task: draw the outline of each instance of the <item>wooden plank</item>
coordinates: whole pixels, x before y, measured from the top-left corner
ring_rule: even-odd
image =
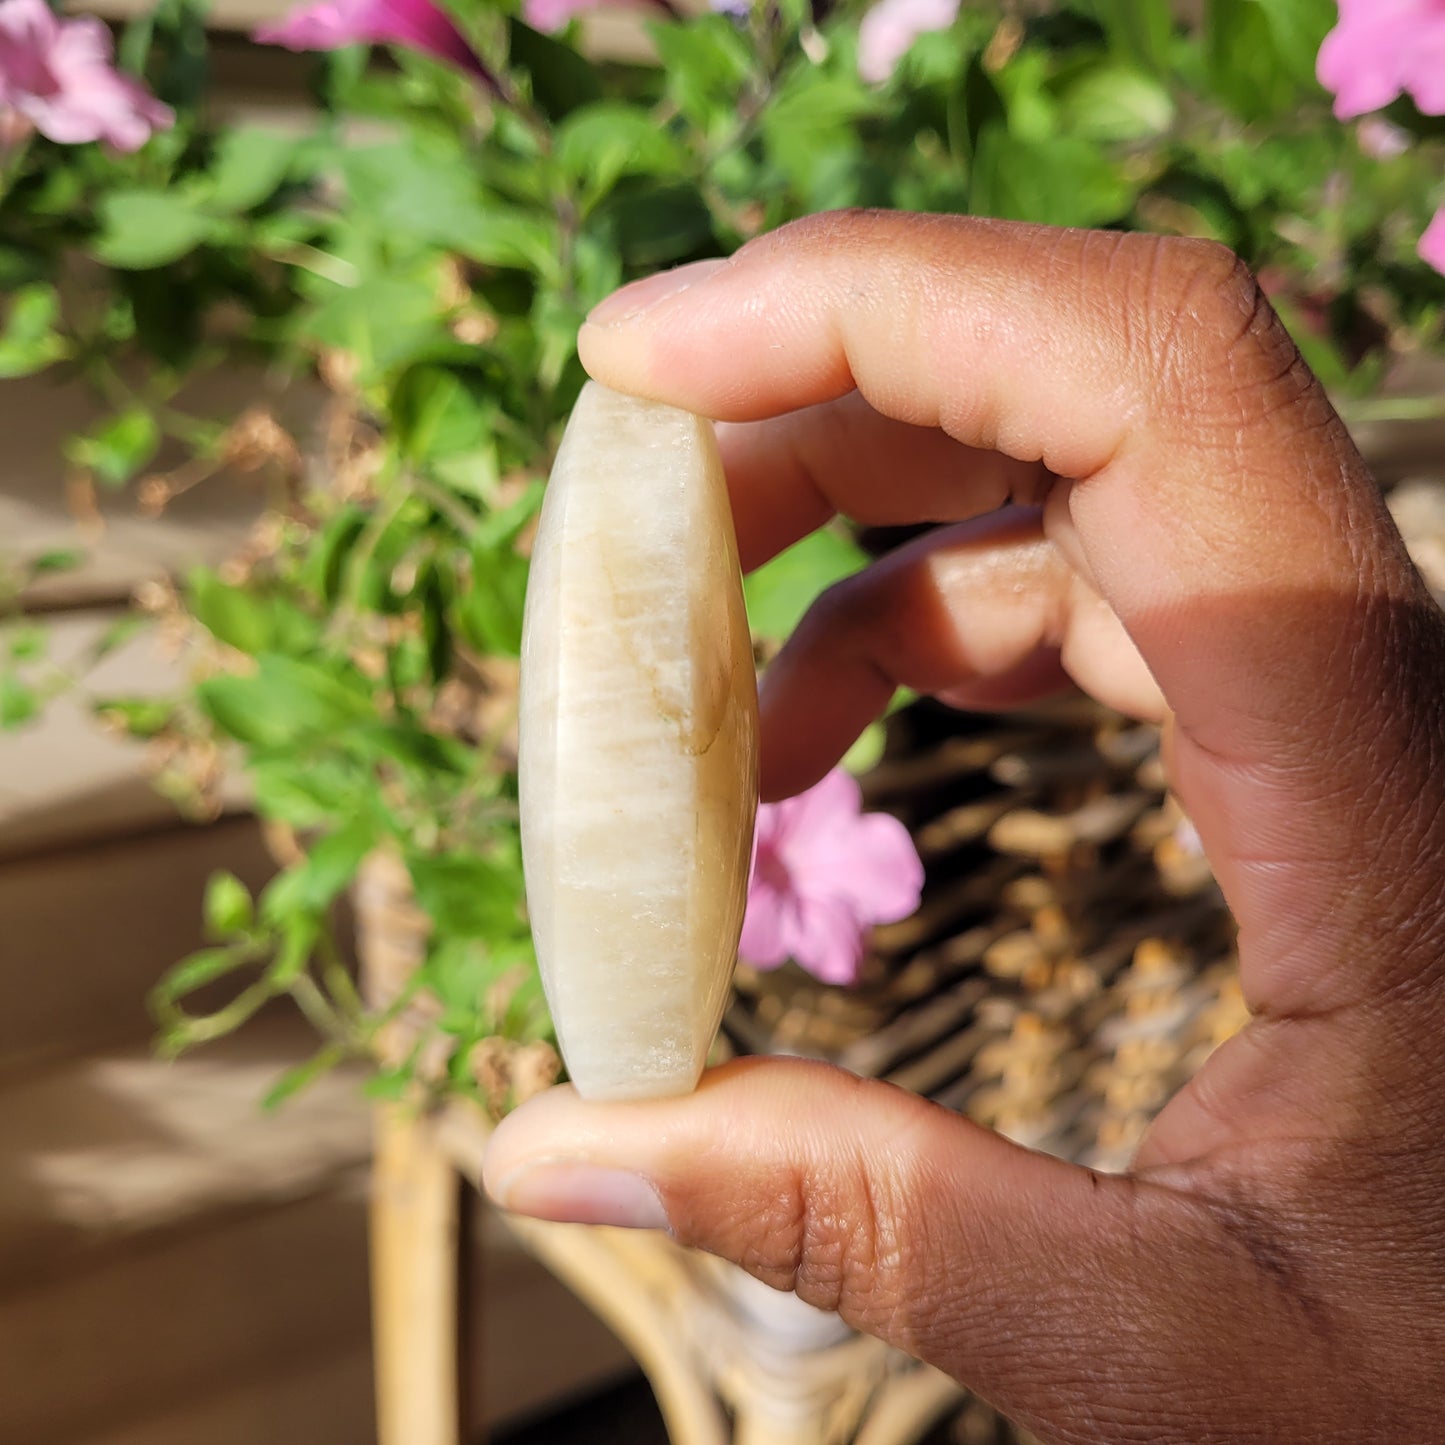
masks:
[[[153,752],[144,743],[116,734],[95,715],[95,700],[111,697],[171,697],[183,688],[187,665],[150,630],[96,659],[112,628],[125,614],[119,609],[84,609],[45,619],[49,660],[81,679],[74,689],[51,701],[34,724],[6,735],[0,753],[0,862],[69,846],[85,845],[115,837],[183,827],[176,805],[158,791],[152,779]],[[244,776],[238,771],[217,780],[220,804],[228,813],[246,810],[250,795]]]
[[[273,1080],[316,1048],[315,1036],[305,1022],[281,1014],[255,1022],[236,1036],[167,1064],[137,1046],[68,1062],[59,1068],[13,1082],[0,1093],[0,1258],[0,1290],[99,1266],[101,1258],[156,1235],[210,1217],[282,1203],[329,1190],[364,1164],[370,1153],[369,1113],[354,1069],[327,1075],[277,1113],[263,1113],[259,1103]]]
[[[0,1298],[0,1440],[60,1445],[154,1412],[156,1403],[212,1389],[310,1351],[322,1339],[340,1347],[366,1340],[368,1317],[363,1171],[357,1171],[347,1183],[309,1200],[248,1215],[219,1227],[173,1235],[151,1248],[134,1250],[91,1271],[43,1282]],[[271,1438],[295,1439],[282,1421]]]
[[[248,1377],[230,1381],[224,1387],[192,1400],[159,1402],[155,1414],[86,1436],[83,1445],[239,1445],[256,1445],[262,1441],[302,1442],[306,1445],[363,1445],[375,1435],[368,1349],[354,1344],[338,1353],[333,1350]]]
[[[0,1072],[114,1043],[149,1039],[154,1031],[144,1003],[147,991],[170,965],[202,944],[201,902],[207,877],[217,868],[229,868],[256,887],[275,871],[253,819],[232,819],[205,827],[184,827],[0,864],[0,989],[7,1001],[0,1013]]]

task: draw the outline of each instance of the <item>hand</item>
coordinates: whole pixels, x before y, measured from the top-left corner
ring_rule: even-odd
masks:
[[[1104,1176],[1030,1152],[902,1091],[794,1060],[747,1061],[714,1071],[691,1098],[589,1106],[561,1088],[504,1122],[486,1158],[486,1187],[507,1208],[548,1218],[661,1226],[941,1367],[1048,1441],[1445,1440],[1445,630],[1343,426],[1247,272],[1224,249],[1196,242],[890,214],[819,216],[753,242],[730,261],[690,267],[625,289],[596,311],[581,335],[583,362],[604,383],[719,417],[744,562],[753,567],[839,511],[866,523],[952,522],[825,595],[767,675],[762,706],[765,794],[804,788],[833,764],[900,683],[973,707],[1025,699],[1071,678],[1102,700],[1166,721],[1169,770],[1239,922],[1243,982],[1255,1018],[1161,1114],[1127,1176]]]

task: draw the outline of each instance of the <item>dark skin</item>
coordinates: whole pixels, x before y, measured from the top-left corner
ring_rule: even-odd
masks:
[[[1445,1441],[1445,630],[1347,433],[1247,271],[1208,243],[892,214],[819,216],[751,243],[732,260],[618,296],[581,333],[583,362],[604,383],[718,418],[745,566],[755,566],[839,510],[864,523],[950,523],[823,597],[767,676],[762,706],[765,796],[785,796],[819,779],[900,683],[976,708],[1042,696],[1070,680],[1104,701],[1165,723],[1169,770],[1240,924],[1241,969],[1254,1020],[1165,1108],[1126,1175],[1104,1176],[1032,1153],[902,1091],[795,1060],[748,1061],[713,1071],[690,1098],[599,1106],[560,1088],[518,1111],[494,1136],[484,1174],[498,1202],[538,1217],[645,1224],[658,1210],[675,1234],[941,1367],[1049,1442]]]

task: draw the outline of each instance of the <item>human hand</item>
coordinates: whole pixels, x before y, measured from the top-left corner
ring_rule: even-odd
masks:
[[[974,707],[1027,699],[1071,678],[1106,702],[1165,720],[1169,770],[1239,923],[1242,976],[1254,1018],[1163,1111],[1126,1176],[1105,1176],[1026,1151],[928,1102],[817,1064],[752,1059],[711,1072],[689,1098],[601,1106],[556,1089],[502,1123],[485,1160],[486,1187],[505,1207],[546,1218],[660,1226],[938,1365],[1048,1441],[1445,1440],[1445,1078],[1445,630],[1345,430],[1249,275],[1221,248],[1188,241],[890,214],[820,216],[750,243],[734,258],[638,283],[602,306],[581,333],[583,362],[604,383],[718,417],[744,561],[753,567],[839,511],[866,523],[951,522],[826,594],[769,671],[762,696],[764,794],[779,797],[812,783],[902,684]]]

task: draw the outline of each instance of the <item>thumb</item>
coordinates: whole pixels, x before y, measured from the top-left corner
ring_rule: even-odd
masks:
[[[1238,1291],[1225,1290],[1233,1263],[1240,1288],[1248,1287],[1249,1252],[1216,1228],[1207,1211],[1175,1190],[1089,1171],[1027,1150],[903,1090],[801,1060],[745,1060],[711,1071],[691,1097],[612,1104],[584,1103],[566,1086],[532,1101],[499,1125],[484,1162],[484,1187],[505,1208],[543,1219],[668,1229],[680,1242],[707,1250],[948,1372],[1025,1424],[1055,1439],[1060,1421],[1096,1419],[1100,1399],[1114,1422],[1096,1439],[1160,1439],[1161,1412],[1201,1407],[1201,1391],[1221,1384],[1200,1379],[1199,1331],[1238,1320]],[[1146,1433],[1135,1436],[1122,1422],[1135,1403]]]

